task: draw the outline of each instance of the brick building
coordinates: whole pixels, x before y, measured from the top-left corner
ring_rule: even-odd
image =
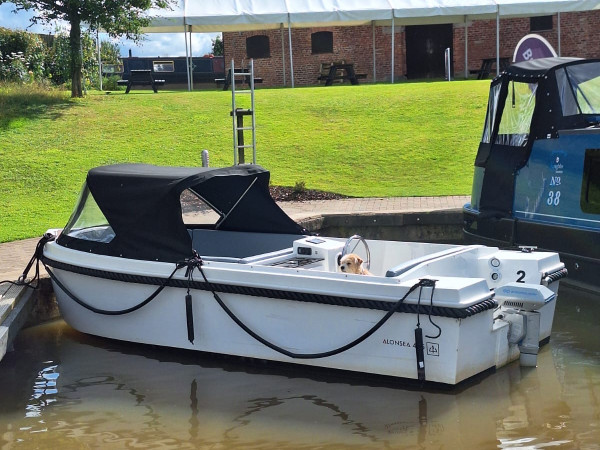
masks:
[[[366,74],[366,81],[390,81],[392,72],[391,68],[392,26],[359,26],[315,28],[293,28],[291,35],[295,86],[315,85],[323,64],[342,61],[353,63],[357,73]],[[450,47],[452,56],[452,71],[456,78],[464,78],[465,60],[465,23],[452,24],[401,26],[394,27],[394,76],[396,80],[408,78],[435,78],[444,76],[444,50]],[[262,77],[265,86],[290,86],[289,38],[288,28],[273,30],[223,33],[226,67],[233,57],[237,65],[245,64],[250,57],[254,58],[256,76]],[[560,56],[600,57],[600,10],[595,11],[564,13],[560,14]],[[500,19],[500,57],[508,57],[512,60],[514,50],[521,37],[534,32],[543,37],[558,51],[559,22],[557,14],[540,17]],[[474,20],[467,23],[468,69],[472,71],[480,68],[482,59],[496,57],[496,20]]]

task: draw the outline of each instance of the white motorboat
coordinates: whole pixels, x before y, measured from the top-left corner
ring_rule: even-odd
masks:
[[[127,341],[442,383],[452,385],[520,358],[524,365],[535,365],[539,345],[550,338],[559,280],[567,274],[557,253],[500,249],[493,247],[366,240],[358,236],[347,238],[312,236],[282,211],[269,195],[269,172],[257,165],[243,165],[226,168],[189,168],[125,164],[91,169],[73,214],[63,231],[44,245],[42,260],[50,275],[64,320],[81,332]],[[338,270],[338,257],[350,251],[361,255],[373,276],[345,273]],[[194,200],[198,203],[192,212],[187,210]]]

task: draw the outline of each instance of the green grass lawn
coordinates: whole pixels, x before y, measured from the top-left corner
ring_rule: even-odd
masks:
[[[260,89],[256,90],[257,163],[271,170],[271,184],[291,186],[303,182],[307,188],[331,191],[357,197],[443,195],[466,194],[470,192],[473,165],[484,120],[489,81],[458,81],[322,87],[289,89]],[[211,166],[224,166],[233,164],[231,93],[218,90],[188,91],[167,91],[133,90],[127,95],[122,92],[92,93],[85,99],[72,100],[62,93],[16,94],[0,84],[0,242],[41,235],[48,228],[65,226],[87,171],[95,166],[120,162],[139,162],[167,165],[201,165],[201,150],[209,149]],[[250,97],[239,95],[238,106],[247,107]]]

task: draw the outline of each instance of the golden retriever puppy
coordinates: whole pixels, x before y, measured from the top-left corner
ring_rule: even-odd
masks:
[[[368,270],[363,267],[363,260],[356,254],[351,253],[342,257],[339,261],[339,266],[341,271],[345,273],[349,273],[365,275],[372,275]]]

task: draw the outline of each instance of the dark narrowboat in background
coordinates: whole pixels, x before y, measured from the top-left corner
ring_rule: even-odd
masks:
[[[123,74],[122,79],[129,80],[129,74],[131,70],[151,70],[154,78],[164,80],[166,84],[187,84],[186,57],[135,57],[131,56],[122,58],[123,68]],[[216,56],[212,57],[192,57],[193,71],[193,83],[214,83],[216,78],[225,78],[225,73],[224,60],[222,56]]]
[[[492,81],[483,133],[476,158],[471,202],[464,207],[464,232],[466,241],[501,246],[536,246],[542,249],[558,251],[569,272],[568,282],[594,290],[600,289],[600,59],[588,60],[573,58],[544,58],[514,64]]]

